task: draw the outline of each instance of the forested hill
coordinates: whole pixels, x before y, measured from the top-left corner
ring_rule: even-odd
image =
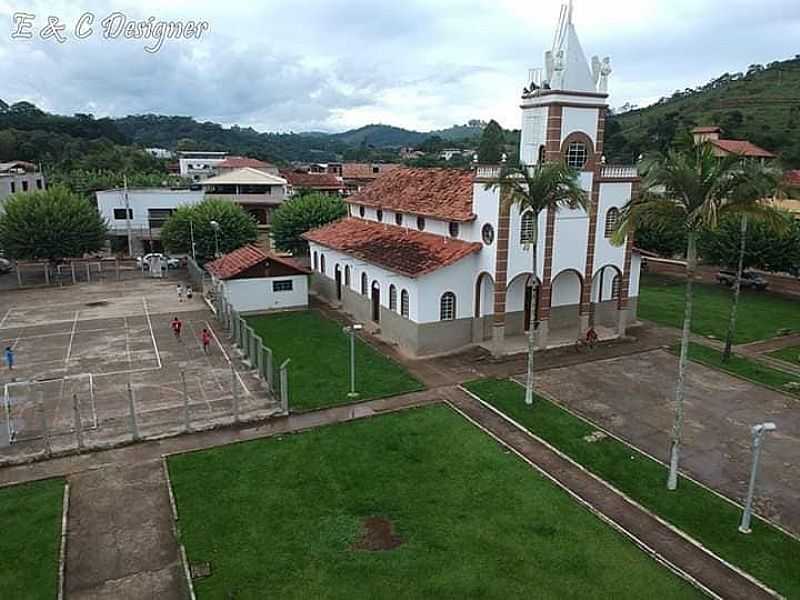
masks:
[[[732,139],[746,139],[780,155],[788,166],[800,169],[800,54],[795,59],[774,62],[765,66],[753,65],[744,73],[726,73],[704,85],[697,88],[679,91],[653,105],[611,116],[607,127],[606,152],[609,161],[629,162],[646,151],[666,149],[679,132],[697,126],[715,125],[722,127],[724,137]]]

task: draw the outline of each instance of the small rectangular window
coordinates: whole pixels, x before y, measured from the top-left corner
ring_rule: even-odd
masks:
[[[123,208],[115,208],[113,212],[115,220],[126,220],[126,210]],[[128,209],[128,218],[133,220],[133,213],[132,209]]]
[[[24,180],[22,182],[22,190],[23,192],[27,192],[29,188],[29,184],[28,181]]]
[[[10,182],[10,190],[12,194],[16,192],[16,186],[14,181]]]
[[[293,280],[280,280],[278,281],[273,281],[273,292],[288,292],[293,290]]]
[[[37,189],[42,190],[43,188],[43,184],[41,179],[37,179],[36,181],[36,185]]]

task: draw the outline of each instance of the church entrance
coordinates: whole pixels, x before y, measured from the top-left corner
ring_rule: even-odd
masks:
[[[380,323],[380,288],[378,282],[373,282],[372,287],[371,293],[372,307],[372,320],[376,323]]]

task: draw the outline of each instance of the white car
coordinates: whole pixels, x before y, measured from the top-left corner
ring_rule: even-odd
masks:
[[[137,264],[138,268],[145,270],[149,269],[151,259],[158,257],[161,261],[162,265],[166,265],[168,269],[176,269],[180,267],[180,259],[172,257],[159,253],[151,253],[137,258]]]

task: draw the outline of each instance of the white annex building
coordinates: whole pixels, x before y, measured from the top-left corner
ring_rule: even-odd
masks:
[[[587,61],[574,30],[571,5],[564,7],[552,51],[546,53],[544,71],[534,71],[522,98],[521,162],[532,166],[543,161],[564,161],[579,172],[581,184],[590,200],[588,212],[579,208],[542,213],[537,225],[531,215],[500,202],[500,190],[490,185],[498,180],[499,166],[482,165],[471,171],[444,169],[399,169],[383,175],[361,192],[348,198],[349,217],[307,233],[314,273],[311,288],[360,320],[376,322],[381,334],[412,355],[423,356],[455,351],[475,344],[487,346],[497,355],[524,348],[523,339],[532,311],[538,323],[537,346],[541,348],[573,342],[593,323],[602,336],[624,335],[627,326],[636,320],[640,262],[630,240],[618,247],[609,241],[621,208],[639,190],[637,167],[609,166],[602,160],[607,101],[607,80],[611,71],[609,59]],[[534,226],[538,227],[538,294],[532,293],[532,245]]]

